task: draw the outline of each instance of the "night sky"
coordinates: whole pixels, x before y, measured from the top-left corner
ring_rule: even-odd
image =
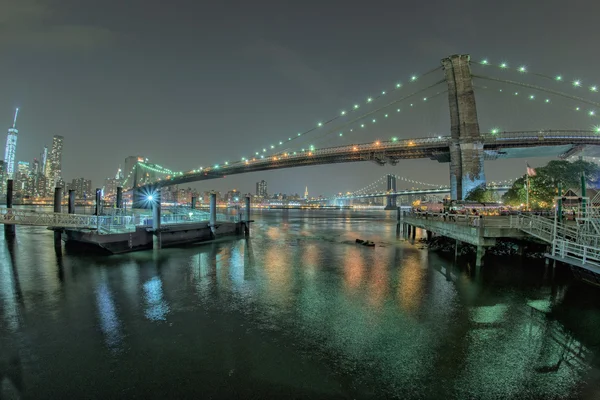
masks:
[[[20,107],[17,160],[32,161],[57,133],[64,136],[63,176],[67,181],[82,176],[93,180],[93,186],[101,186],[105,177],[112,176],[127,155],[142,155],[173,170],[186,170],[236,159],[309,129],[399,82],[439,66],[442,58],[455,53],[469,53],[474,60],[506,61],[511,66],[526,65],[528,70],[551,75],[562,73],[567,80],[581,79],[584,87],[574,90],[568,82],[554,88],[600,101],[600,93],[589,92],[589,86],[599,82],[598,20],[600,2],[547,0],[463,1],[306,1],[300,2],[108,0],[0,0],[0,125],[2,129],[2,150],[15,107]],[[193,185],[201,190],[238,188],[245,192],[254,191],[256,180],[266,179],[271,192],[302,193],[307,185],[311,195],[357,190],[389,172],[432,183],[448,183],[448,165],[429,160],[414,160],[387,167],[363,163],[298,168],[240,175]],[[600,119],[572,112],[572,105],[553,100],[550,105],[496,93],[500,86],[490,85],[476,90],[482,132],[498,126],[501,130],[564,128],[591,129]],[[420,105],[382,124],[374,124],[358,134],[318,141],[325,146],[367,142],[394,136],[408,138],[449,133],[449,118],[445,93]],[[504,179],[524,174],[526,160],[486,162],[487,179]],[[442,70],[428,76],[429,82],[444,79]],[[527,159],[533,166],[545,163],[548,158]],[[503,72],[490,67],[484,74],[498,75]],[[506,79],[526,80],[531,78],[514,74]]]

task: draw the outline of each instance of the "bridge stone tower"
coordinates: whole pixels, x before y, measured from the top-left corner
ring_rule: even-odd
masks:
[[[389,195],[385,197],[387,200],[385,210],[395,210],[397,206],[397,197],[394,195]],[[387,177],[387,191],[390,192],[395,192],[397,191],[396,186],[396,176],[394,175],[388,174]]]
[[[483,141],[480,134],[474,93],[473,89],[469,55],[453,55],[440,61],[445,72],[448,89],[451,129],[450,158],[450,175],[451,199],[462,200],[474,188],[485,182]]]

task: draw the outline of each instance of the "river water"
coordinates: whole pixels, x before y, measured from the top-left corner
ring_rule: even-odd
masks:
[[[383,212],[278,210],[254,213],[251,238],[111,256],[72,253],[68,249],[55,253],[51,231],[35,227],[17,227],[16,241],[0,240],[0,373],[8,373],[22,390],[21,398],[335,398],[398,399],[600,398],[600,289],[575,280],[567,268],[547,266],[541,261],[489,258],[478,275],[468,259],[455,262],[408,240],[395,239],[395,214]],[[4,394],[16,395],[15,385],[3,379]],[[354,244],[356,237],[376,242],[375,248]]]

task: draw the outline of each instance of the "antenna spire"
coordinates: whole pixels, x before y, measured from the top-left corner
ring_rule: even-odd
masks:
[[[17,107],[15,112],[13,124],[13,128],[16,128],[16,123],[19,110],[19,108]]]

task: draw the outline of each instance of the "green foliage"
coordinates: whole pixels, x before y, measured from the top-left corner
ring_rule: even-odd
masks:
[[[536,176],[529,177],[529,198],[530,208],[534,209],[551,208],[554,202],[554,198],[557,194],[558,183],[561,182],[563,189],[563,193],[569,189],[576,189],[580,188],[581,173],[584,173],[587,181],[593,185],[597,184],[600,173],[600,169],[596,164],[579,160],[574,162],[570,162],[562,160],[552,160],[545,166],[536,169]],[[513,185],[502,197],[503,203],[516,206],[526,203],[527,192],[526,183],[526,177],[525,176],[516,180]]]
[[[467,201],[476,201],[482,203],[489,203],[498,201],[496,194],[492,190],[487,190],[485,184],[481,184],[470,191],[467,195],[465,199]]]

